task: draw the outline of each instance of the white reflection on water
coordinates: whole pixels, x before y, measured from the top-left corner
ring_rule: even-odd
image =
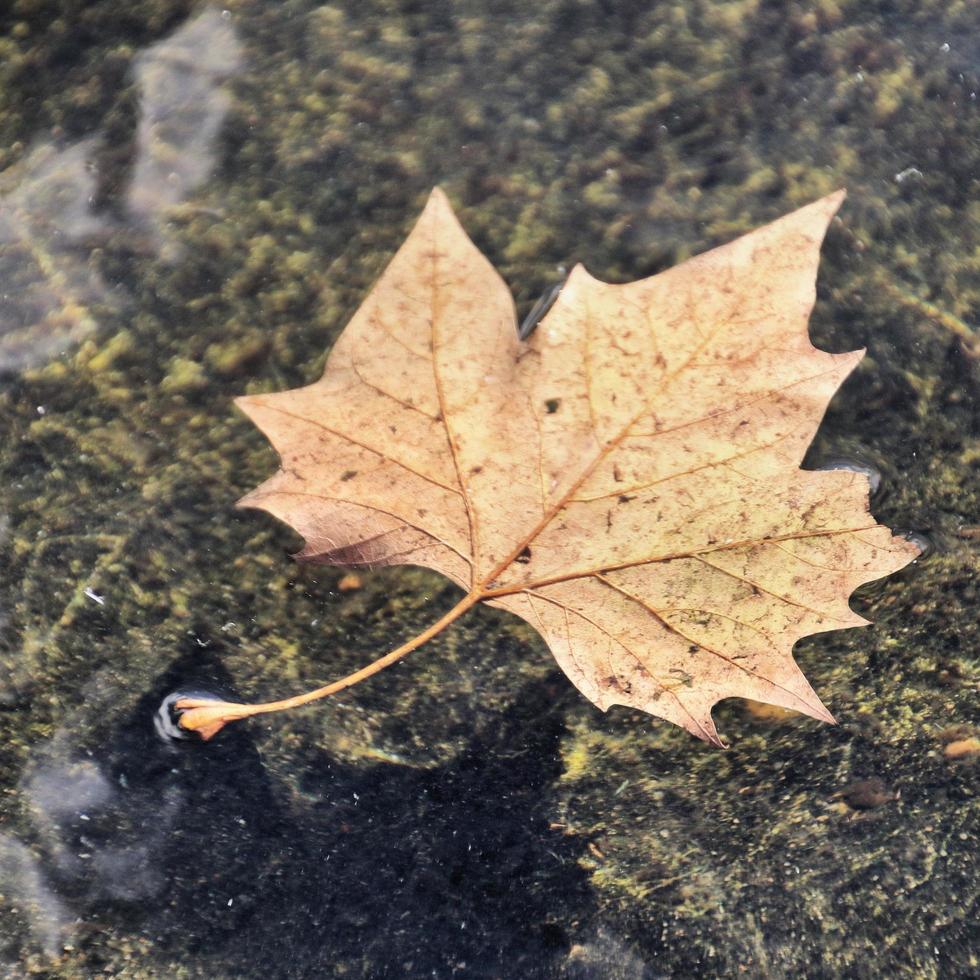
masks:
[[[79,923],[86,921],[92,909],[106,902],[141,905],[159,897],[167,889],[169,870],[164,863],[165,846],[178,817],[183,797],[180,788],[168,778],[169,768],[162,766],[160,778],[135,787],[77,745],[84,719],[101,715],[106,700],[114,695],[113,675],[107,669],[96,673],[85,685],[83,704],[48,740],[31,748],[31,759],[17,789],[27,823],[22,832],[0,834],[0,915],[15,915],[25,924],[23,941],[51,956],[59,953]]]
[[[231,23],[223,18],[217,9],[208,8],[169,38],[145,50],[135,60],[135,71],[141,92],[141,116],[137,134],[138,152],[127,197],[130,214],[144,219],[157,233],[161,247],[167,235],[166,209],[182,202],[214,173],[216,159],[216,140],[232,99],[221,84],[239,69],[243,52]]]
[[[60,952],[67,937],[72,917],[47,883],[40,861],[23,843],[10,835],[0,834],[0,880],[8,909],[18,915],[25,921],[33,941],[47,956],[55,956]]]
[[[44,854],[44,866],[85,902],[106,900],[141,902],[159,895],[166,885],[166,877],[159,863],[161,848],[177,815],[180,800],[171,786],[149,795],[132,791],[127,785],[109,780],[99,765],[89,759],[74,758],[69,747],[69,729],[60,730],[51,742],[38,751],[39,759],[21,785],[24,797],[29,803],[33,830]]]
[[[85,239],[103,232],[103,223],[90,209],[97,182],[91,163],[96,141],[92,137],[59,150],[50,145],[35,148],[17,167],[3,175],[0,191],[0,372],[7,373],[45,362],[70,344],[77,344],[96,327],[88,305],[109,300],[110,292],[100,273],[89,264],[91,249]]]
[[[168,222],[170,212],[213,175],[216,165],[217,137],[232,101],[223,83],[240,68],[243,52],[232,25],[216,8],[208,7],[164,40],[146,49],[134,59],[135,80],[140,92],[140,115],[130,176],[114,214],[96,208],[98,135],[66,145],[42,144],[0,176],[0,376],[45,363],[80,342],[97,327],[97,308],[118,309],[127,297],[107,284],[97,268],[98,250],[104,247],[175,261],[180,253]]]

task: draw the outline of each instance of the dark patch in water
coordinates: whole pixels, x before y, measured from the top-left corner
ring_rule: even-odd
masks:
[[[336,962],[363,962],[370,976],[539,975],[547,963],[556,970],[570,947],[569,922],[587,920],[592,898],[578,861],[586,842],[549,827],[548,787],[560,774],[559,743],[563,728],[547,683],[532,683],[491,733],[476,736],[453,765],[426,771],[385,763],[354,769],[313,748],[307,750],[300,791],[308,804],[297,808],[292,794],[270,775],[254,742],[255,727],[249,723],[231,725],[207,745],[159,737],[159,713],[179,692],[226,689],[229,681],[210,651],[195,650],[176,662],[97,751],[86,753],[84,766],[100,790],[72,820],[59,818],[42,863],[59,896],[86,916],[122,906],[134,930],[153,935],[158,956],[219,956],[228,975],[273,977],[324,976]],[[81,847],[92,856],[86,863],[59,869],[56,852]],[[70,759],[48,767],[54,779],[78,766]]]

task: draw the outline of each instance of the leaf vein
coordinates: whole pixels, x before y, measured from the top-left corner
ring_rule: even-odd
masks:
[[[736,661],[721,651],[707,645],[701,640],[685,632],[671,623],[656,609],[634,594],[619,587],[601,575],[595,577],[621,595],[639,605],[661,624],[668,632],[672,632],[686,642],[693,644],[727,663],[731,666],[770,685],[797,700],[809,705],[807,701],[798,694],[775,681]],[[811,706],[816,710],[820,710],[815,706]]]
[[[360,508],[381,513],[401,522],[403,526],[419,531],[450,550],[472,567],[472,559],[465,554],[458,548],[434,533],[430,529],[421,527],[407,520],[403,516],[373,504],[368,504],[347,499],[342,497],[305,491],[276,489],[267,494],[254,497],[256,501],[262,500],[262,496],[296,496],[347,504]]]
[[[423,472],[414,468],[407,463],[375,448],[367,443],[353,437],[346,433],[328,426],[324,423],[290,411],[268,403],[261,403],[262,407],[310,425],[373,454],[385,462],[389,462],[426,481],[448,492],[463,496],[462,491],[458,488],[450,486]]]
[[[439,253],[434,240],[430,251],[431,265],[430,294],[432,355],[431,359],[433,376],[441,415],[446,434],[461,495],[465,506],[470,538],[470,547],[473,559],[471,566],[471,590],[475,583],[476,568],[479,564],[479,532],[476,512],[470,497],[469,490],[463,477],[456,440],[446,411],[446,400],[438,363],[439,337],[438,327],[441,311],[438,301],[439,287],[453,284],[439,282],[437,277]]]
[[[814,608],[803,603],[766,588],[757,582],[705,559],[701,554],[691,556],[703,564],[774,598],[802,609],[816,616],[820,619],[830,619],[839,622],[847,622],[849,621]]]

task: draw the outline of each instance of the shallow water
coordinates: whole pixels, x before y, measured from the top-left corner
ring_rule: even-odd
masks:
[[[976,976],[977,623],[980,301],[980,16],[974,4],[837,2],[519,3],[103,2],[74,5],[16,0],[0,9],[0,775],[0,973],[60,977],[409,977]],[[290,388],[318,377],[327,349],[409,228],[433,184],[444,186],[467,229],[513,288],[521,317],[575,260],[613,282],[641,278],[844,185],[850,195],[825,244],[811,335],[824,350],[869,350],[830,407],[807,465],[859,464],[881,474],[875,516],[930,543],[929,555],[851,601],[875,626],[804,639],[795,652],[838,727],[728,701],[715,712],[730,749],[721,753],[638,711],[598,712],[565,679],[534,632],[502,613],[479,609],[405,663],[314,709],[233,725],[207,745],[160,740],[153,717],[169,692],[198,687],[252,700],[288,695],[348,673],[428,625],[459,598],[439,576],[415,570],[376,571],[345,592],[339,571],[298,567],[287,558],[298,540],[269,517],[232,509],[236,499],[275,470],[275,455],[230,401],[237,394]]]

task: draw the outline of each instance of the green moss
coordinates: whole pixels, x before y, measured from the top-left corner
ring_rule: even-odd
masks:
[[[170,360],[167,371],[161,383],[161,389],[167,393],[176,394],[196,392],[206,387],[208,380],[201,363],[177,356]]]
[[[175,663],[218,663],[243,698],[277,698],[340,677],[428,625],[459,597],[437,576],[411,569],[366,574],[360,591],[339,593],[336,572],[291,564],[292,533],[233,502],[276,470],[276,456],[231,403],[236,395],[292,388],[318,377],[328,348],[405,235],[432,184],[442,185],[524,309],[574,260],[605,280],[648,275],[843,185],[850,196],[826,240],[812,334],[823,349],[870,351],[830,408],[810,458],[854,455],[878,467],[888,492],[874,505],[882,522],[930,531],[936,552],[853,602],[875,625],[801,641],[797,659],[841,724],[832,728],[722,704],[716,714],[732,746],[721,754],[638,712],[593,710],[558,672],[534,633],[505,614],[481,609],[399,667],[318,708],[247,725],[234,760],[212,774],[223,797],[196,811],[177,782],[161,782],[156,820],[178,808],[194,818],[145,849],[193,856],[209,868],[163,878],[173,890],[195,881],[185,920],[165,891],[122,914],[79,883],[71,913],[85,923],[61,959],[41,955],[28,927],[0,926],[3,955],[58,976],[244,975],[283,964],[240,960],[220,936],[304,956],[308,975],[405,969],[448,975],[482,962],[501,975],[562,975],[566,948],[586,949],[602,929],[608,965],[624,949],[668,975],[963,976],[976,972],[967,938],[977,894],[971,846],[978,766],[945,756],[941,731],[970,721],[976,689],[978,476],[976,323],[980,300],[980,138],[976,125],[975,4],[713,2],[601,5],[553,0],[492,10],[476,4],[230,3],[231,21],[247,57],[216,86],[228,98],[207,177],[186,196],[140,224],[126,211],[142,112],[134,59],[179,27],[191,3],[75,4],[20,0],[0,14],[0,210],[15,200],[20,231],[0,244],[2,288],[20,310],[13,332],[0,320],[0,353],[52,341],[46,355],[0,389],[4,499],[0,743],[4,831],[31,843],[44,870],[57,837],[37,825],[25,789],[47,756],[94,759],[110,773],[200,771],[217,755],[175,756],[141,770],[128,755],[163,672]],[[222,878],[208,856],[245,829],[213,830],[223,810],[254,816],[234,793],[257,785],[254,808],[276,811],[276,852]],[[494,847],[460,819],[460,786],[478,772],[473,809],[520,800],[506,827],[520,844]],[[550,944],[533,945],[544,911],[515,922],[485,869],[551,910]],[[97,204],[67,236],[64,192],[94,172]],[[459,962],[442,959],[423,944],[448,907],[469,925],[453,933]],[[861,812],[845,802],[848,784],[880,777],[896,798]],[[406,884],[388,883],[384,916],[356,889],[403,862]],[[263,913],[264,890],[296,877],[293,918]],[[400,900],[415,888],[448,898],[427,923]],[[179,169],[182,144],[163,133],[150,157]],[[229,900],[256,910],[248,928],[224,930]],[[328,853],[346,870],[307,898]],[[82,169],[70,152],[96,136]],[[516,871],[501,863],[524,846]]]
[[[135,344],[134,338],[130,331],[122,330],[111,337],[108,342],[99,352],[87,359],[87,368],[94,373],[102,373],[112,368],[120,358],[124,358],[133,352]]]

